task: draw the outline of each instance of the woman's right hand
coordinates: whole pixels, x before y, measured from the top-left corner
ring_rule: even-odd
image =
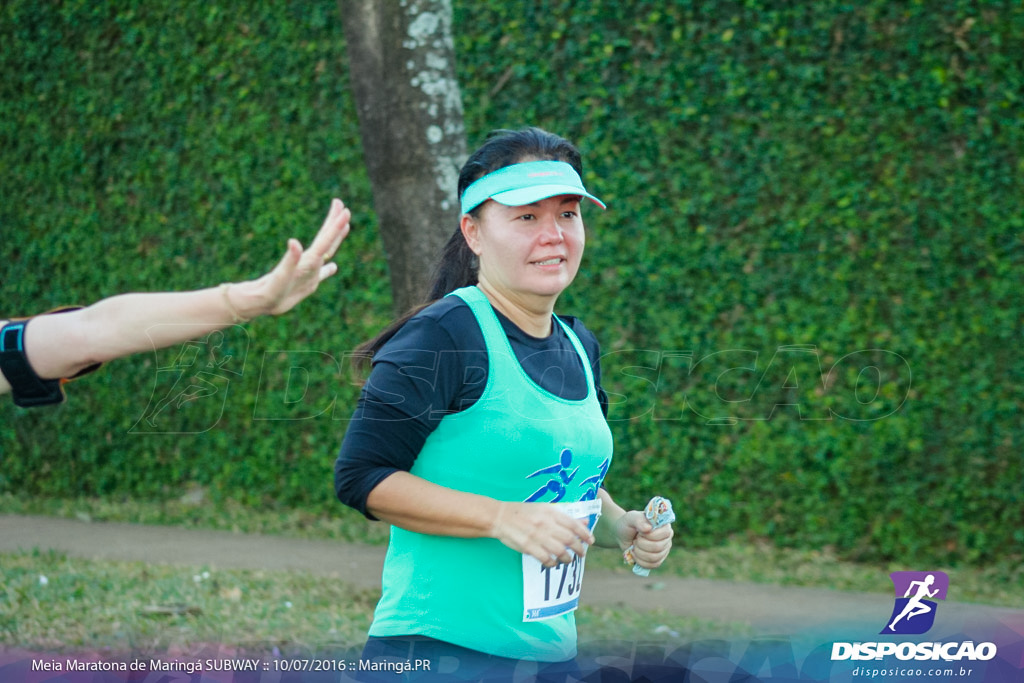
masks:
[[[574,555],[582,557],[586,554],[586,545],[593,545],[595,540],[585,521],[573,518],[549,503],[526,503],[500,502],[490,535],[517,552],[534,557],[543,565],[549,567],[571,562]]]

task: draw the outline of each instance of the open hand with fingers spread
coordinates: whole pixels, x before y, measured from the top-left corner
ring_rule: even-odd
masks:
[[[316,290],[320,282],[338,272],[337,264],[330,261],[349,232],[351,212],[339,199],[333,199],[329,212],[322,226],[309,247],[303,251],[301,243],[295,238],[289,238],[284,256],[274,269],[256,280],[232,284],[225,295],[240,318],[247,319],[266,314],[278,315],[287,312]]]

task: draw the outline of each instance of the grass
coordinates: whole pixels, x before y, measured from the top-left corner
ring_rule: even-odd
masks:
[[[37,552],[0,555],[0,646],[46,651],[91,650],[106,652],[192,652],[212,646],[256,653],[311,653],[358,648],[363,642],[378,592],[353,589],[340,579],[293,572],[217,570],[73,559],[56,552]],[[958,601],[986,603],[1007,607],[1024,607],[1024,570],[1018,562],[992,567],[914,567],[866,565],[841,561],[832,550],[783,550],[766,543],[731,540],[714,549],[689,549],[679,541],[660,575],[805,586],[888,593],[892,590],[887,573],[899,569],[941,569],[949,573]],[[0,514],[42,514],[96,521],[126,521],[381,544],[387,537],[386,525],[369,523],[339,505],[338,515],[328,516],[293,510],[254,510],[231,504],[91,500],[39,500],[0,494]],[[742,637],[746,631],[740,625],[683,618],[663,611],[645,613],[587,606],[577,614],[581,643],[622,639],[673,644],[706,637]],[[616,552],[596,552],[588,555],[588,568],[625,570]]]
[[[290,656],[343,651],[357,653],[365,638],[380,591],[353,589],[337,578],[290,572],[221,570],[69,558],[59,552],[32,552],[0,555],[4,567],[0,601],[0,645],[40,652],[93,652],[110,657],[130,653],[137,656],[172,654],[189,655],[215,646],[219,652]],[[742,636],[747,630],[742,626],[685,618],[661,612],[639,614],[628,610],[585,607],[578,611],[580,641],[587,642],[625,639],[670,645],[705,636]]]
[[[299,651],[350,646],[363,642],[379,593],[354,590],[339,580],[294,572],[234,571],[76,559],[52,551],[2,555],[4,580],[0,598],[0,643],[35,651],[96,651],[104,653],[193,653],[211,643],[250,652]]]

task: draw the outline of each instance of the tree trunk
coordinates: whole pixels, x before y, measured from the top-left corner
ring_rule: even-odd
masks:
[[[458,171],[467,156],[460,90],[455,75],[454,48],[451,31],[452,13],[451,0],[338,0],[347,46],[351,81],[358,113],[363,151],[373,191],[375,209],[388,262],[395,311],[402,312],[424,300],[432,271],[444,243],[457,226],[459,211],[457,192]]]

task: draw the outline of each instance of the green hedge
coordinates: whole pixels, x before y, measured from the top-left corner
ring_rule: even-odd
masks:
[[[611,205],[607,212],[588,211],[589,243],[583,271],[559,308],[581,316],[602,340],[618,456],[607,485],[624,502],[640,506],[653,493],[671,496],[680,511],[679,540],[705,546],[737,533],[802,547],[834,546],[844,557],[893,560],[910,565],[1019,559],[1023,540],[1021,391],[1024,157],[1024,8],[1017,2],[577,2],[457,2],[456,47],[471,147],[491,128],[532,123],[565,134],[585,150],[587,183]],[[357,390],[348,378],[345,354],[389,318],[389,291],[360,150],[334,3],[120,3],[118,11],[83,2],[15,3],[1,13],[0,153],[5,197],[1,205],[4,311],[24,313],[130,290],[185,288],[254,276],[275,260],[287,236],[310,236],[334,194],[353,205],[355,230],[342,249],[341,275],[291,315],[225,331],[220,349],[232,359],[202,380],[219,389],[211,398],[168,406],[149,425],[143,418],[173,389],[179,348],[121,361],[70,387],[71,401],[57,409],[29,411],[0,405],[0,490],[54,496],[176,497],[193,483],[252,505],[300,506],[340,513],[331,492],[331,465]]]

